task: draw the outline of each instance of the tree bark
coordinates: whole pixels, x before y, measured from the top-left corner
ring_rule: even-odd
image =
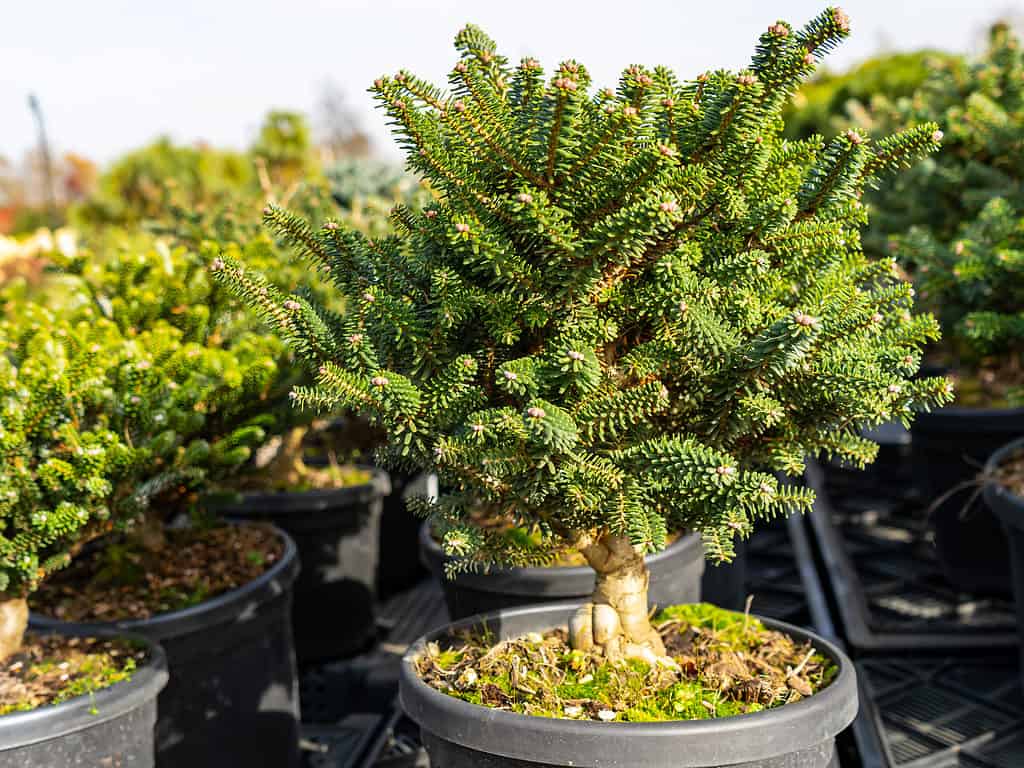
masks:
[[[643,555],[634,547],[626,536],[605,535],[598,538],[584,537],[577,542],[580,551],[597,574],[596,584],[591,601],[578,609],[570,622],[570,641],[573,647],[580,650],[600,650],[607,658],[639,657],[650,661],[666,657],[666,650],[660,636],[650,623],[648,612],[649,573]]]
[[[22,597],[6,597],[0,594],[0,662],[8,658],[21,649],[28,623],[29,610],[27,600]]]

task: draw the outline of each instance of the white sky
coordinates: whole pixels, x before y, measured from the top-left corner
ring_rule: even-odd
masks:
[[[614,85],[620,70],[632,63],[669,65],[683,77],[717,67],[739,68],[747,62],[760,32],[779,17],[800,25],[825,6],[825,2],[733,0],[634,0],[612,3],[607,0],[432,0],[99,0],[0,0],[0,154],[16,161],[35,141],[35,130],[25,99],[34,90],[43,105],[52,144],[58,152],[72,150],[104,162],[165,132],[180,141],[203,139],[217,145],[241,148],[251,140],[264,112],[273,107],[311,111],[326,79],[340,85],[382,154],[393,156],[382,114],[374,111],[365,87],[377,76],[404,67],[440,84],[455,60],[451,42],[461,25],[470,20],[483,27],[512,61],[528,54],[539,58],[548,70],[561,59],[573,57],[587,65],[598,85]],[[848,0],[842,4],[853,19],[853,36],[829,60],[838,69],[883,49],[910,50],[923,47],[976,51],[987,23],[998,17],[1020,16],[1022,0]]]

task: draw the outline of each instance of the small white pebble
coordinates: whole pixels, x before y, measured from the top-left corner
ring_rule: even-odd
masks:
[[[582,706],[570,705],[565,706],[563,711],[566,717],[577,717],[581,715],[583,711]]]
[[[601,720],[606,722],[610,722],[615,720],[617,716],[617,712],[610,710],[601,710],[597,713],[597,717]]]

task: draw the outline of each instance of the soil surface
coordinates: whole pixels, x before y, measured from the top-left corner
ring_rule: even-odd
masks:
[[[292,493],[300,493],[305,491],[344,488],[366,484],[371,481],[372,475],[369,471],[350,465],[339,465],[313,466],[302,463],[294,465],[294,471],[280,475],[264,473],[257,473],[241,476],[232,488],[238,491]]]
[[[32,611],[66,621],[91,622],[149,618],[157,614],[183,609],[242,586],[258,578],[279,560],[283,552],[283,543],[270,526],[253,523],[206,528],[167,530],[167,544],[157,553],[145,551],[126,540],[104,545],[75,559],[69,567],[53,575],[29,600]]]
[[[653,619],[675,664],[660,663],[653,666],[639,660],[609,661],[596,654],[571,650],[564,628],[498,643],[481,634],[466,634],[453,638],[446,648],[434,643],[416,661],[419,674],[433,688],[468,702],[517,713],[548,717],[627,722],[707,719],[755,712],[788,704],[816,693],[829,684],[839,669],[808,644],[799,644],[783,633],[768,630],[758,619],[705,604],[668,607]]]
[[[75,697],[90,694],[130,678],[135,669],[145,661],[147,651],[126,641],[90,638],[71,638],[54,635],[39,635],[29,634],[21,651],[0,663],[0,716],[63,702]]]
[[[954,382],[955,394],[955,404],[963,407],[976,408],[1009,408],[1024,407],[1024,373],[1018,368],[1007,365],[985,367],[966,376],[956,372],[947,375]]]

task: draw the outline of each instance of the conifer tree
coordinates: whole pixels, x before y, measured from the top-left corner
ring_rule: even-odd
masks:
[[[850,30],[847,15],[831,7],[800,30],[778,21],[762,35],[750,67],[738,73],[714,71],[685,82],[664,67],[629,66],[616,87],[593,90],[586,66],[568,59],[547,75],[532,57],[513,67],[481,30],[469,25],[455,39],[459,54],[446,93],[405,71],[376,80],[371,91],[390,118],[411,169],[427,178],[439,198],[421,210],[394,209],[394,235],[370,239],[330,221],[316,230],[282,208],[268,207],[264,219],[331,280],[347,303],[343,318],[325,312],[302,296],[279,294],[255,271],[229,257],[214,258],[210,268],[317,368],[317,384],[293,391],[300,408],[357,410],[388,430],[385,460],[437,472],[448,491],[416,506],[440,523],[444,547],[464,565],[541,563],[566,543],[579,549],[598,575],[593,600],[572,618],[574,646],[649,658],[665,652],[648,621],[646,553],[661,548],[669,531],[700,530],[712,558],[729,559],[734,537],[747,535],[755,521],[809,507],[811,492],[779,482],[773,471],[800,473],[807,454],[825,453],[866,464],[877,448],[861,436],[860,427],[911,414],[948,398],[946,381],[916,378],[921,345],[938,334],[933,317],[911,315],[911,288],[897,277],[893,262],[865,258],[858,235],[866,216],[859,197],[866,182],[936,148],[940,135],[931,123],[874,143],[853,130],[828,142],[782,140],[780,113],[795,87]],[[495,517],[532,528],[543,546],[526,550],[477,522]]]
[[[276,376],[273,360],[265,351],[274,338],[255,337],[228,350],[183,340],[184,332],[162,321],[126,330],[97,311],[54,313],[37,303],[18,303],[0,329],[0,660],[18,648],[27,618],[26,598],[50,573],[66,565],[86,541],[117,530],[144,529],[146,521],[184,509],[203,482],[236,472],[265,437],[252,411]]]
[[[976,62],[952,62],[937,70],[913,98],[878,107],[881,121],[903,125],[935,120],[944,126],[946,137],[941,153],[877,192],[873,205],[880,214],[873,228],[875,241],[888,242],[889,249],[910,272],[919,290],[920,304],[938,315],[944,332],[943,359],[963,376],[958,396],[965,403],[1001,406],[1024,405],[1024,151],[1024,54],[1019,40],[1004,23],[992,27],[987,51]]]

